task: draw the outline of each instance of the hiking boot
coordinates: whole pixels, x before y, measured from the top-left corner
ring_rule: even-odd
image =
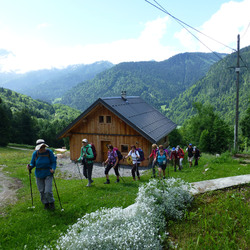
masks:
[[[91,182],[90,180],[86,186],[89,187],[91,186]]]
[[[140,180],[140,177],[138,175],[137,179]]]
[[[49,203],[45,203],[44,205],[44,209],[48,210],[49,208]]]
[[[108,178],[104,184],[110,184],[110,180]]]
[[[115,183],[119,183],[120,181],[118,178],[115,182]]]
[[[54,201],[53,203],[49,203],[49,208],[52,212],[53,211],[55,210],[55,206]]]
[[[93,183],[94,182],[91,178],[91,183]]]

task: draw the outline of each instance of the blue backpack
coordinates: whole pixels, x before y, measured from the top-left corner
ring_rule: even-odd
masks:
[[[138,151],[138,152],[140,156],[140,157],[139,161],[141,162],[145,160],[144,153],[142,149],[141,148],[137,148],[136,151]]]

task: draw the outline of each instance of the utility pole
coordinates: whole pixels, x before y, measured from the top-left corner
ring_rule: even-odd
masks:
[[[240,35],[238,35],[237,38],[237,65],[235,69],[236,75],[237,73],[236,82],[236,112],[235,123],[234,140],[234,148],[235,152],[238,152],[238,125],[239,111],[238,113],[239,105],[239,83],[240,65],[239,61],[240,55],[239,56],[240,46]]]

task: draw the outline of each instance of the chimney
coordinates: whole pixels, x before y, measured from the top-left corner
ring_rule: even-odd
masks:
[[[121,97],[125,102],[127,100],[126,95],[126,91],[121,91]]]

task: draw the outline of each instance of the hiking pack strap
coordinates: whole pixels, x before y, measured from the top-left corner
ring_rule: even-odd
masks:
[[[48,157],[50,160],[50,155],[49,150],[46,149],[46,152],[49,154],[43,155],[39,154],[39,152],[37,149],[35,161],[39,158],[37,157]]]

